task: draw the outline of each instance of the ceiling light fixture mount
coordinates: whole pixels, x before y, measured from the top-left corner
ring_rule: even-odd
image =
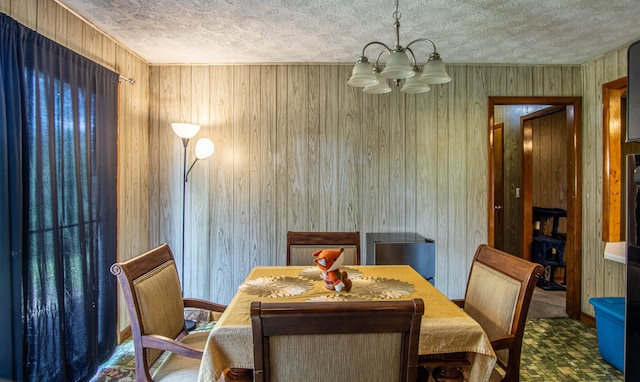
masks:
[[[411,41],[406,47],[400,46],[399,37],[400,19],[401,15],[398,9],[400,0],[396,0],[396,9],[394,13],[395,44],[392,49],[380,41],[373,41],[366,44],[362,50],[362,53],[353,69],[351,78],[347,82],[349,86],[364,87],[363,92],[371,94],[383,94],[392,91],[386,80],[391,79],[397,87],[404,79],[404,84],[399,91],[407,93],[422,93],[430,90],[430,84],[436,84],[449,83],[451,79],[446,71],[444,63],[437,51],[435,43],[431,40],[426,38],[421,38]],[[433,51],[424,67],[424,73],[419,69],[413,50],[409,47],[418,42],[427,42],[433,46]],[[366,48],[373,45],[379,45],[385,48],[379,53],[373,67],[365,55]],[[379,62],[380,58],[384,53],[390,53],[384,68],[381,72]],[[411,61],[406,53],[410,53]]]

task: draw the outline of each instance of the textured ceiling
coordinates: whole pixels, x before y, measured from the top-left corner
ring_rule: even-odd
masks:
[[[393,20],[394,0],[55,0],[80,15],[151,64],[304,63],[348,63],[356,61],[366,43],[377,40],[390,46],[394,44]],[[434,41],[445,63],[501,64],[580,64],[640,38],[640,0],[406,0],[400,2],[400,44],[405,45],[416,38],[428,38]],[[432,49],[422,42],[412,47],[419,61],[424,62]],[[371,60],[375,59],[378,49],[369,47],[367,54]]]

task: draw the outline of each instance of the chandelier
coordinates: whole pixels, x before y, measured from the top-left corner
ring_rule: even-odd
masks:
[[[356,87],[364,87],[363,92],[371,94],[382,94],[392,92],[386,80],[391,79],[397,88],[404,79],[404,83],[400,91],[407,93],[423,93],[430,90],[430,85],[450,82],[451,80],[445,69],[445,65],[436,49],[435,43],[428,38],[421,38],[411,41],[406,47],[400,46],[399,37],[400,19],[401,15],[398,9],[398,0],[396,0],[396,9],[394,13],[395,44],[392,49],[382,42],[374,41],[367,43],[363,48],[362,53],[352,71],[352,75],[348,81],[348,85]],[[417,42],[427,42],[433,46],[433,51],[424,67],[424,72],[418,65],[413,51],[410,47]],[[374,65],[370,64],[368,59],[365,55],[365,50],[372,45],[378,45],[384,48],[378,55]],[[381,57],[385,52],[389,54],[385,67],[381,71],[379,62]]]

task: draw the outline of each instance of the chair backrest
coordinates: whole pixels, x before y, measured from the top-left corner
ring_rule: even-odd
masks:
[[[251,315],[254,349],[254,381],[288,381],[301,380],[322,382],[333,379],[348,381],[415,381],[417,376],[418,346],[421,320],[424,310],[424,305],[421,299],[400,301],[315,302],[266,303],[256,302],[251,303]]]
[[[126,261],[113,264],[110,272],[116,276],[121,287],[130,317],[135,353],[136,376],[146,375],[150,381],[149,367],[163,352],[157,349],[144,348],[142,337],[150,334],[161,335],[173,339],[180,338],[187,334],[184,322],[184,306],[178,274],[173,255],[168,245],[164,244]]]
[[[519,380],[519,370],[522,341],[527,314],[532,296],[537,280],[543,273],[542,266],[485,245],[480,245],[476,251],[468,281],[464,303],[464,310],[481,325],[491,340],[497,355],[499,364],[505,369],[506,373],[504,380],[515,381]]]
[[[344,265],[360,265],[360,232],[297,232],[289,231],[287,234],[287,265],[305,265],[314,266],[313,257],[313,253],[318,250],[327,249],[335,249],[344,248]]]

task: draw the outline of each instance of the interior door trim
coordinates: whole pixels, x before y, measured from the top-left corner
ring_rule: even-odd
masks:
[[[567,283],[566,306],[568,317],[575,319],[580,319],[581,313],[581,230],[582,203],[581,188],[582,183],[581,174],[581,118],[582,114],[581,105],[581,97],[488,97],[488,128],[490,132],[494,124],[494,109],[496,105],[566,105],[567,126],[569,130],[569,137],[567,145],[568,156],[567,165],[567,245],[565,249],[565,261],[567,265]],[[495,231],[495,214],[493,209],[495,196],[494,183],[493,160],[489,154],[488,181],[489,185],[488,200],[488,231],[489,245],[494,246],[493,239]],[[491,142],[487,142],[489,150]]]

